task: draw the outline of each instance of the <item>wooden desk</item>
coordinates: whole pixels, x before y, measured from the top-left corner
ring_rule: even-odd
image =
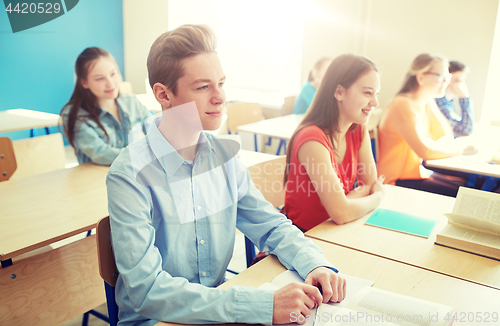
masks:
[[[108,167],[89,164],[84,164],[74,168],[55,171],[3,182],[0,183],[0,226],[0,259],[4,268],[0,269],[0,325],[16,325],[21,324],[52,325],[59,324],[76,317],[104,303],[105,299],[103,282],[98,273],[98,268],[95,235],[69,244],[59,248],[21,259],[20,255],[40,248],[79,233],[93,229],[99,219],[108,215],[105,179]]]
[[[50,113],[36,111],[23,109],[11,109],[11,110],[0,111],[0,133],[22,130],[40,128],[46,128],[54,126],[61,124],[59,115]]]
[[[282,146],[286,146],[286,142],[290,139],[297,128],[304,118],[304,114],[298,115],[290,114],[292,115],[281,116],[269,119],[262,120],[254,123],[239,126],[237,129],[238,133],[245,132],[263,136],[277,138],[281,140],[280,146],[278,147],[277,156],[280,152]],[[371,132],[376,128],[381,115],[381,109],[376,109],[372,114],[368,123],[367,128]]]
[[[296,129],[303,119],[304,115],[294,115],[290,115],[282,116],[270,119],[267,119],[253,123],[239,126],[238,128],[238,132],[246,132],[261,135],[282,139],[289,140]]]
[[[105,183],[105,178],[109,167],[87,163],[68,169],[64,169],[23,178],[0,182],[0,196],[3,200],[0,209],[0,260],[6,260],[74,235],[93,229],[98,220],[108,215],[107,206],[107,195]]]
[[[380,207],[439,220],[438,224],[428,239],[370,226],[364,224],[369,217],[371,213],[353,222],[342,225],[336,225],[330,220],[324,222],[307,232],[306,236],[389,259],[426,269],[472,282],[500,289],[500,262],[495,260],[441,246],[434,244],[436,234],[448,221],[443,214],[452,212],[454,202],[454,198],[395,186],[386,185],[386,193]]]
[[[442,159],[426,161],[425,166],[431,168],[438,168],[447,170],[464,172],[484,176],[496,178],[500,178],[500,164],[493,164],[489,163],[493,155],[484,155],[479,153],[474,155],[463,155]]]
[[[443,159],[426,161],[425,166],[432,169],[437,168],[445,170],[464,172],[469,174],[473,177],[469,180],[468,186],[474,186],[475,180],[475,176],[483,176],[487,178],[487,181],[483,187],[483,190],[491,191],[495,189],[497,183],[500,178],[500,164],[490,164],[494,155],[499,155],[500,147],[499,138],[500,140],[500,127],[483,124],[475,124],[473,134],[465,138],[469,143],[474,145],[479,150],[477,154],[471,155],[462,155]]]
[[[264,162],[278,158],[279,156],[274,155],[270,154],[252,151],[246,150],[241,150],[241,157],[246,167],[248,167]]]
[[[375,281],[374,287],[438,303],[454,306],[454,312],[467,314],[481,312],[483,316],[485,312],[499,312],[500,291],[415,267],[328,243],[321,241],[313,240],[323,251],[327,259],[333,263],[342,273]],[[276,258],[271,256],[244,271],[219,287],[227,289],[235,285],[259,287],[263,282],[269,282],[285,269]],[[472,325],[491,325],[491,323],[467,323],[461,324]],[[161,322],[156,326],[177,325],[177,324]]]

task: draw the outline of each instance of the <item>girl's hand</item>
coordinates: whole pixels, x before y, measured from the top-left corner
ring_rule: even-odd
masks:
[[[383,184],[385,180],[385,176],[384,175],[380,175],[377,180],[372,186],[370,191],[370,195],[374,193],[379,192],[383,197],[384,193],[385,193]]]

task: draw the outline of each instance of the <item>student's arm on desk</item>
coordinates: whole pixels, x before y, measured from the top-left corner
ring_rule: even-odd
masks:
[[[377,178],[377,168],[374,159],[371,144],[371,140],[367,129],[365,129],[362,142],[358,154],[358,163],[357,170],[358,186],[346,195],[349,199],[365,197],[381,190],[383,196],[383,182],[386,178],[383,176]]]
[[[96,124],[96,127],[90,125],[91,121],[79,122],[77,121],[75,128],[75,135],[74,140],[76,147],[80,149],[83,153],[91,159],[93,163],[103,165],[110,165],[123,149],[124,148],[113,147],[105,141],[106,137],[101,129]],[[100,134],[105,138],[103,139]]]
[[[350,222],[361,217],[378,206],[382,198],[382,191],[376,191],[365,196],[358,198],[354,195],[346,196],[340,180],[332,166],[328,150],[321,144],[315,141],[308,141],[301,146],[298,153],[299,160],[307,171],[309,177],[315,186],[323,207],[324,206],[330,217],[336,224],[342,224]]]
[[[212,322],[223,323],[245,322],[254,323],[271,323],[274,295],[273,291],[247,287],[234,287],[228,290],[213,288],[190,282],[185,277],[174,277],[164,270],[161,256],[155,244],[155,229],[152,223],[150,190],[145,186],[141,186],[128,175],[115,171],[109,173],[107,179],[108,198],[114,253],[123,288],[119,290],[120,278],[117,284],[117,301],[120,305],[120,291],[123,295],[125,290],[135,313],[152,320],[165,321],[180,323],[200,324]],[[182,250],[182,248],[171,248],[175,251]]]
[[[414,151],[420,157],[424,160],[429,160],[438,159],[461,155],[466,148],[463,143],[454,140],[450,128],[446,128],[443,124],[444,117],[440,114],[443,119],[436,118],[439,116],[433,109],[428,111],[432,118],[434,118],[434,129],[440,131],[440,138],[435,140],[424,134],[417,126],[419,118],[412,109],[409,98],[399,97],[391,103],[392,109],[394,128],[400,133],[403,138]]]
[[[235,166],[237,179],[238,199],[238,207],[237,228],[245,234],[261,251],[268,248],[271,253],[276,255],[282,264],[289,270],[296,270],[302,278],[306,279],[305,284],[291,284],[274,293],[273,324],[290,323],[290,312],[296,312],[308,316],[315,302],[342,301],[345,296],[345,280],[328,267],[333,267],[331,263],[325,259],[322,251],[307,238],[283,215],[279,213],[270,203],[266,201],[262,194],[254,185],[247,170],[239,160]],[[318,288],[319,284],[323,290],[323,297],[319,293]]]

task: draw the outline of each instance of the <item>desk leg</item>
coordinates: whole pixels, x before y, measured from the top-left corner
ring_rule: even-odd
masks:
[[[284,139],[280,139],[280,143],[278,149],[276,153],[276,155],[280,155],[281,150],[282,146],[286,155],[286,140]]]
[[[469,174],[469,179],[466,185],[468,186],[466,187],[474,187],[476,182],[477,177],[476,176],[475,174]]]
[[[492,177],[487,177],[485,182],[482,188],[482,190],[487,191],[494,191],[496,186],[499,179]]]
[[[9,259],[1,261],[1,267],[4,268],[5,268],[12,265],[12,259]]]

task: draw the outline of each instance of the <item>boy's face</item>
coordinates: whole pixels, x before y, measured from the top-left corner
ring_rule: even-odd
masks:
[[[196,105],[203,129],[206,130],[217,130],[220,126],[222,117],[222,113],[226,98],[223,86],[225,81],[225,77],[218,57],[215,52],[209,52],[196,55],[183,60],[184,74],[177,82],[177,95],[170,94],[170,99],[171,107],[173,107],[194,101]]]

